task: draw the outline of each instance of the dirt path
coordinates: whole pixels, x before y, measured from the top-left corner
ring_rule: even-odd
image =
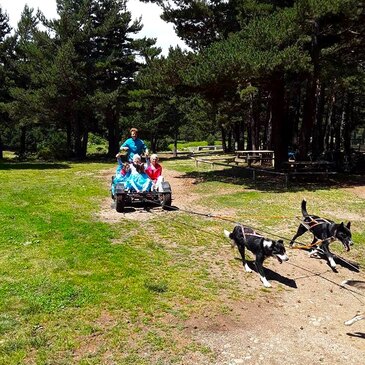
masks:
[[[232,276],[241,282],[245,286],[256,289],[257,297],[253,302],[242,301],[231,305],[231,314],[210,318],[209,313],[200,317],[191,318],[186,322],[185,335],[206,346],[215,354],[213,363],[209,356],[185,357],[183,365],[208,365],[268,364],[272,365],[293,364],[309,365],[314,364],[339,364],[354,365],[365,364],[365,321],[359,322],[350,327],[343,325],[344,321],[350,318],[359,310],[365,311],[365,291],[348,290],[339,285],[345,279],[365,280],[365,275],[348,269],[338,264],[338,273],[333,272],[323,260],[309,258],[307,252],[296,250],[289,250],[290,261],[281,265],[274,260],[268,260],[265,265],[268,278],[274,287],[269,291],[261,292],[262,288],[256,273],[248,274],[243,271],[237,276],[237,267],[230,268]],[[165,171],[165,177],[173,187],[173,205],[188,209],[194,206],[194,211],[199,209],[194,202],[199,196],[191,192],[195,180],[184,178],[177,172]],[[104,202],[100,217],[105,221],[111,222],[123,219],[148,219],[150,213],[140,210],[126,214],[119,214],[110,208],[110,198]],[[362,199],[365,195],[365,187],[358,187],[354,192]],[[231,254],[238,257],[238,251]]]

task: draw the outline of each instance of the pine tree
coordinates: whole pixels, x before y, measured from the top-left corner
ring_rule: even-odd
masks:
[[[8,80],[9,75],[8,62],[10,56],[11,48],[11,41],[9,40],[9,36],[11,29],[9,25],[9,19],[6,13],[4,13],[0,5],[0,159],[4,158],[3,157],[3,140],[2,135],[5,131],[6,127],[9,123],[9,119],[7,114],[2,106],[4,103],[8,102],[9,98],[10,98],[8,90],[9,85]]]

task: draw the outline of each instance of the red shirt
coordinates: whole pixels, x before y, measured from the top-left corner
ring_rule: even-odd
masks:
[[[162,167],[160,164],[156,163],[154,167],[152,164],[149,165],[145,171],[146,173],[152,181],[158,180],[157,179],[160,175],[161,177],[162,171]]]

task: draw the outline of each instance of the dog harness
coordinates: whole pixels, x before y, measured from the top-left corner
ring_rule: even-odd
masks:
[[[318,225],[329,224],[333,223],[323,218],[319,218],[315,219],[311,216],[308,216],[304,218],[311,218],[310,222],[305,222],[302,218],[301,223],[309,232],[313,228]],[[317,241],[311,244],[304,247],[305,248],[311,248],[318,245],[327,240],[333,241],[336,240],[336,233],[336,229],[332,236],[330,236],[324,239],[320,239],[316,236],[313,234]],[[322,222],[317,221],[320,219]]]
[[[247,243],[246,236],[255,236],[261,238],[265,237],[264,236],[257,234],[255,231],[251,232],[245,232],[245,227],[242,225],[240,225],[242,232],[245,243],[246,241]]]
[[[318,225],[321,225],[326,223],[331,224],[331,222],[323,218],[319,218],[315,219],[311,216],[308,216],[304,218],[303,221],[304,224],[303,225],[308,229],[307,225],[308,226],[310,227],[308,228],[312,228]],[[309,218],[312,220],[309,222],[305,222],[305,218]],[[322,222],[317,221],[319,220],[322,220]]]

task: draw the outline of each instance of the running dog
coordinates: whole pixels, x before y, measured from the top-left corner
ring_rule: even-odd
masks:
[[[224,235],[232,240],[232,247],[237,246],[243,261],[244,267],[246,272],[252,272],[245,259],[245,247],[255,255],[255,264],[261,280],[265,287],[271,287],[271,285],[266,278],[264,272],[263,263],[265,259],[272,256],[277,258],[280,263],[288,260],[283,242],[282,240],[275,241],[270,239],[265,238],[262,236],[257,234],[253,229],[240,225],[236,225],[232,232],[224,230]]]
[[[329,251],[329,244],[334,241],[337,240],[341,241],[346,251],[350,251],[350,247],[353,243],[350,228],[352,222],[348,222],[346,227],[343,222],[338,224],[326,219],[313,215],[308,215],[306,208],[306,200],[303,200],[301,204],[301,209],[303,218],[302,222],[299,226],[297,232],[292,239],[289,246],[293,246],[295,240],[309,230],[314,235],[312,245],[315,249],[311,252],[311,256],[314,257],[318,254],[323,254],[327,259],[332,269],[335,270],[336,266],[334,258],[334,254]]]
[[[354,280],[346,280],[340,285],[347,285],[351,286],[364,290],[365,288],[365,283],[364,281]],[[353,318],[344,322],[345,325],[351,325],[358,321],[365,319],[365,312],[360,313],[359,311]]]

